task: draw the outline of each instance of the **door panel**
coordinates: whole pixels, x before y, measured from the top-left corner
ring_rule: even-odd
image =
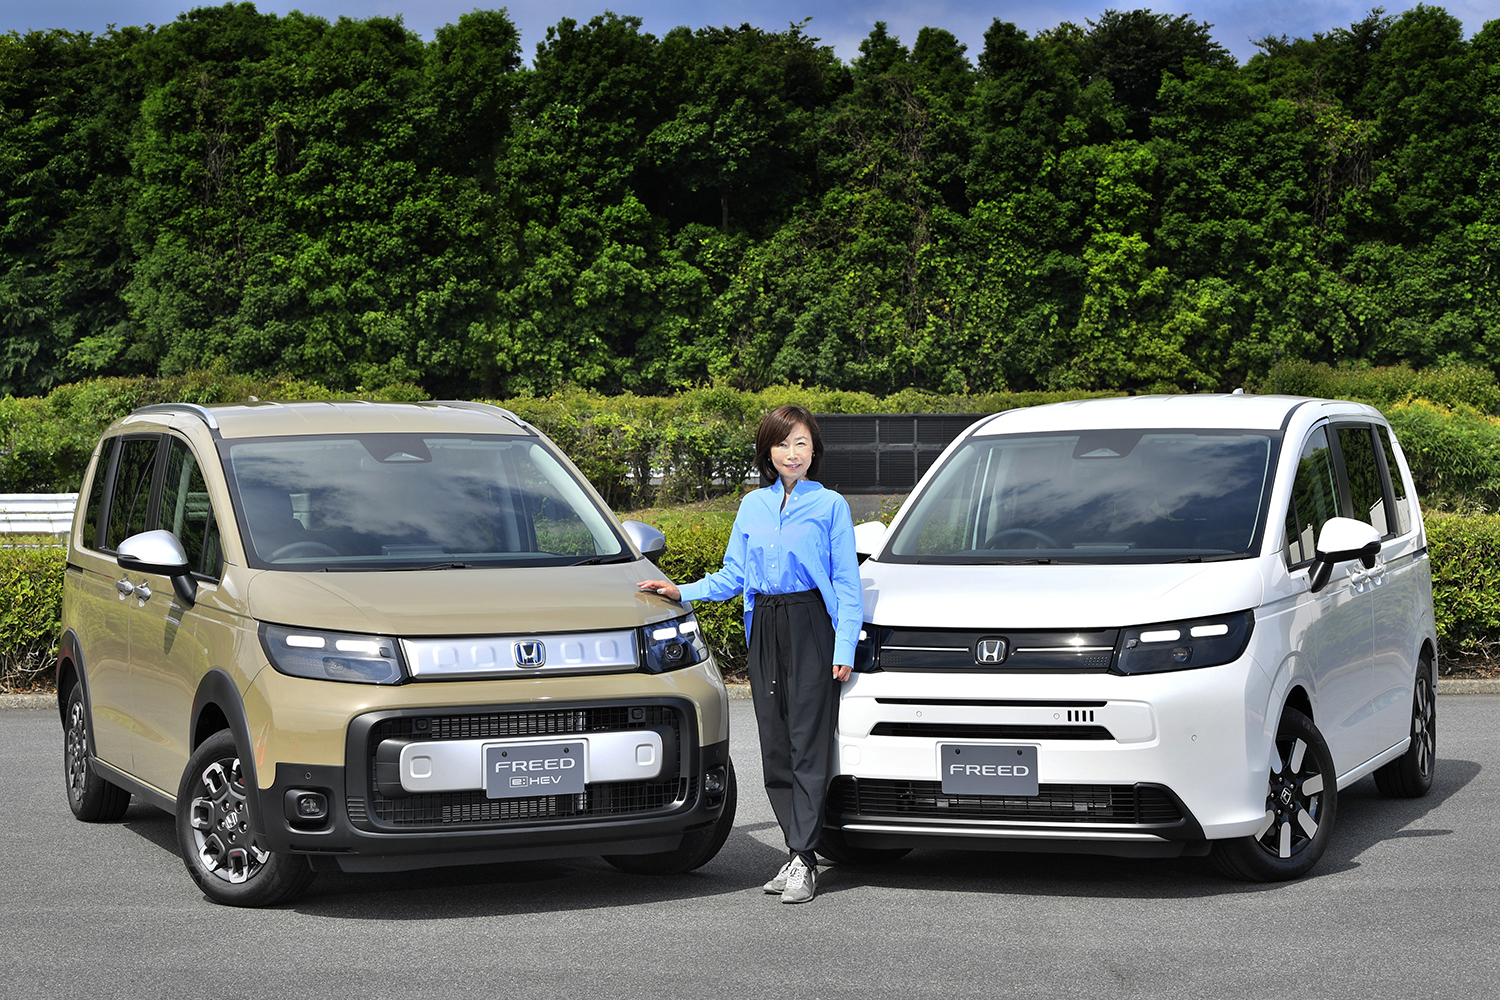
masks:
[[[1357,561],[1336,565],[1329,583],[1319,594],[1308,593],[1298,607],[1298,650],[1308,663],[1316,686],[1315,720],[1327,741],[1341,772],[1362,763],[1365,739],[1361,729],[1368,719],[1366,690],[1373,649],[1373,601],[1362,584]],[[1329,518],[1343,515],[1347,508],[1339,490],[1339,475],[1327,428],[1319,426],[1311,432],[1302,449],[1286,519],[1286,549],[1289,565],[1306,564],[1313,556],[1317,535]]]
[[[181,601],[168,577],[153,574],[142,575],[153,595],[139,606],[131,627],[133,713],[139,736],[135,760],[140,777],[173,795],[190,752],[191,709],[199,681],[208,669],[206,654],[196,635],[200,612]],[[217,527],[201,468],[187,443],[170,437],[162,470],[159,515],[153,523],[177,536],[188,555],[189,563],[201,578],[217,578],[220,572]]]
[[[1375,591],[1375,628],[1374,671],[1379,689],[1389,693],[1377,717],[1376,742],[1380,751],[1394,745],[1409,736],[1411,703],[1421,630],[1422,610],[1431,592],[1430,563],[1421,549],[1422,538],[1411,516],[1411,492],[1385,427],[1376,428],[1384,467],[1389,517],[1383,518],[1386,534],[1379,560],[1371,575]]]
[[[134,760],[138,742],[132,708],[130,672],[130,639],[137,599],[118,590],[121,583],[135,584],[115,562],[113,551],[118,542],[133,532],[129,529],[144,530],[158,437],[128,438],[121,440],[112,482],[105,495],[104,551],[96,553],[81,549],[77,555],[84,574],[80,590],[81,624],[79,633],[88,680],[97,756],[134,774]]]

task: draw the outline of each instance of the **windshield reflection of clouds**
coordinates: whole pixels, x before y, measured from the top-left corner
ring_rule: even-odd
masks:
[[[1271,441],[1266,433],[1147,432],[1120,454],[1080,442],[1080,434],[975,440],[964,447],[918,500],[910,518],[903,524],[890,550],[898,557],[961,554],[968,557],[1032,555],[1095,556],[1109,550],[1116,554],[1221,555],[1248,551],[1257,532],[1262,496],[1268,482]]]
[[[365,439],[284,440],[238,444],[231,447],[231,462],[256,551],[262,559],[272,561],[380,557],[432,561],[434,557],[533,554],[578,556],[620,552],[617,540],[576,482],[554,483],[562,468],[533,443],[427,438],[419,447],[393,451],[390,443],[373,434]],[[431,456],[425,460],[412,454],[415,449]]]

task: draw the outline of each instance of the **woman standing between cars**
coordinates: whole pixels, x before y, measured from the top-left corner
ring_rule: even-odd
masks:
[[[816,890],[816,849],[821,833],[827,789],[835,766],[835,738],[839,685],[850,676],[863,610],[851,513],[845,498],[813,481],[825,450],[815,419],[804,407],[784,404],[763,416],[756,437],[755,464],[767,486],[747,494],[739,507],[720,571],[680,588],[664,580],[643,580],[638,587],[675,600],[725,600],[741,594],[745,601],[750,680],[761,745],[765,788],[790,852],[790,859],[763,888],[788,904],[812,900]]]

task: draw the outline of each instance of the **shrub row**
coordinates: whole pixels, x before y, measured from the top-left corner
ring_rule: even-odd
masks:
[[[1469,516],[1429,512],[1425,517],[1432,563],[1434,609],[1444,668],[1476,659],[1492,660],[1500,650],[1500,514]]]
[[[755,426],[762,412],[793,401],[819,413],[984,413],[1100,394],[1083,392],[944,395],[908,390],[889,396],[778,385],[756,393],[712,385],[670,397],[604,396],[578,389],[496,401],[542,429],[565,450],[615,510],[684,502],[736,490],[749,473]],[[1383,409],[1395,425],[1411,459],[1420,496],[1445,508],[1500,508],[1500,418],[1500,385],[1488,370],[1460,367],[1416,371],[1405,367],[1350,369],[1290,361],[1255,389],[1367,401]],[[103,427],[140,405],[168,401],[210,403],[265,399],[332,399],[346,396],[287,376],[262,381],[214,369],[168,378],[113,378],[60,386],[44,398],[0,398],[0,492],[76,491],[89,455]],[[427,398],[419,387],[402,384],[354,395],[358,398],[394,400]]]
[[[0,548],[0,691],[23,689],[46,678],[52,666],[52,653],[61,628],[61,607],[65,552],[51,537],[36,538],[18,537],[7,540],[7,545]]]
[[[1448,407],[1468,407],[1488,415],[1500,415],[1500,384],[1494,372],[1487,369],[1465,366],[1438,367],[1416,370],[1404,365],[1380,367],[1340,367],[1300,360],[1278,364],[1265,379],[1251,387],[1252,391],[1366,402],[1382,409],[1415,399],[1424,399]]]
[[[565,450],[615,510],[657,502],[681,502],[737,489],[750,470],[755,426],[763,411],[793,401],[819,413],[912,412],[989,412],[1101,394],[1080,392],[936,395],[909,389],[888,397],[783,386],[752,393],[721,387],[704,387],[671,397],[605,396],[574,389],[547,396],[494,401],[538,426]],[[110,378],[60,386],[44,398],[0,398],[0,492],[75,492],[99,434],[114,420],[145,404],[171,401],[217,403],[264,399],[337,399],[411,400],[428,398],[419,387],[403,384],[386,386],[374,392],[346,394],[287,377],[259,380],[215,369],[169,378]]]

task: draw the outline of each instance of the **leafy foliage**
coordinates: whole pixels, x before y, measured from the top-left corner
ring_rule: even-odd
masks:
[[[50,655],[61,629],[61,612],[65,551],[51,537],[35,538],[14,535],[0,551],[0,692],[28,686],[44,679],[52,663]]]
[[[940,26],[903,41],[878,22],[847,66],[801,22],[775,32],[750,27],[674,29],[658,39],[627,15],[558,20],[524,66],[517,31],[504,10],[471,11],[424,42],[391,17],[356,20],[262,13],[244,2],[197,8],[160,27],[112,29],[98,36],[57,31],[0,36],[0,392],[33,397],[90,377],[177,376],[219,363],[260,380],[280,373],[345,392],[416,383],[433,396],[503,398],[581,389],[652,396],[713,384],[753,391],[791,382],[883,395],[910,388],[945,394],[1048,390],[1202,390],[1261,384],[1296,363],[1500,371],[1500,21],[1465,39],[1458,19],[1429,5],[1294,39],[1268,37],[1242,67],[1191,16],[1118,9],[1032,35],[996,19],[973,54]]]

